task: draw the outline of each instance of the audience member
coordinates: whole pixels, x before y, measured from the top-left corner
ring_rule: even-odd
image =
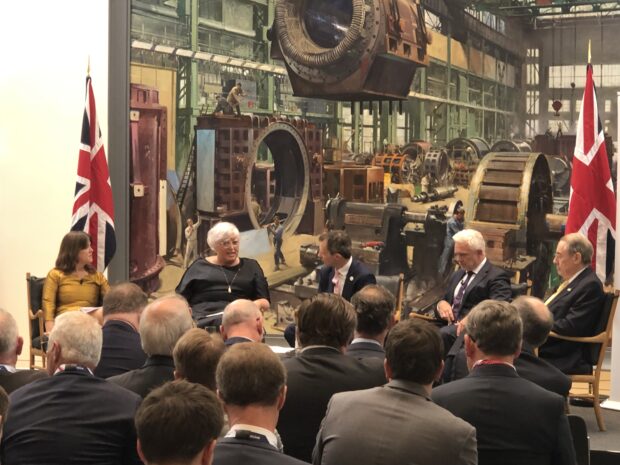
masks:
[[[107,379],[144,397],[154,388],[166,382],[174,379],[174,365],[172,354],[174,347],[181,336],[193,326],[191,311],[187,302],[181,295],[169,295],[158,299],[147,306],[141,315],[139,331],[143,350],[148,356],[144,365],[140,368]]]
[[[554,262],[558,273],[563,281],[555,293],[547,299],[545,303],[553,314],[554,322],[552,329],[555,333],[566,336],[592,336],[600,316],[604,299],[604,293],[602,285],[596,274],[590,267],[593,253],[593,246],[586,237],[579,233],[573,233],[565,236],[558,242]],[[539,356],[567,374],[592,373],[592,363],[586,355],[584,344],[565,341],[558,339],[552,338],[540,347]]]
[[[353,464],[376,465],[410,463],[420,465],[451,464],[477,464],[476,434],[473,427],[430,401],[431,384],[439,378],[443,365],[442,360],[443,352],[442,341],[438,330],[428,323],[415,319],[401,322],[391,330],[386,343],[385,373],[390,383],[384,386],[365,390],[335,394],[330,402],[318,436],[313,455],[313,464]]]
[[[47,376],[47,372],[36,370],[17,370],[16,365],[18,358],[22,351],[23,345],[23,338],[19,336],[17,324],[12,315],[6,311],[0,308],[0,387],[4,388],[9,395],[13,391],[24,385],[36,380]]]
[[[351,341],[356,323],[355,311],[349,302],[334,294],[324,293],[302,303],[297,313],[297,335],[301,350],[283,360],[288,375],[288,399],[281,411],[277,429],[281,435],[285,453],[302,460],[310,462],[317,433],[331,396],[338,392],[365,389],[381,385],[386,382],[382,360],[375,358],[357,359],[344,354],[344,350]]]
[[[523,326],[523,336],[521,352],[513,362],[518,375],[550,391],[567,397],[571,386],[571,379],[555,367],[535,355],[534,351],[546,340],[553,323],[553,317],[544,303],[535,297],[521,296],[512,303],[519,313]],[[469,373],[465,349],[461,349],[456,356],[453,365],[454,369],[450,377],[444,376],[444,382],[452,381],[466,377]]]
[[[354,295],[351,300],[357,316],[357,321],[353,340],[346,350],[346,354],[357,358],[374,357],[382,359],[386,356],[383,346],[387,333],[395,323],[395,298],[388,290],[381,286],[371,284],[365,287]]]
[[[553,324],[553,316],[543,301],[534,297],[521,296],[512,303],[518,311],[523,324],[523,338],[520,356],[515,361],[515,367],[520,377],[527,379],[548,390],[556,393],[566,398],[569,393],[572,382],[570,378],[548,362],[536,356],[535,351],[546,341]]]
[[[280,359],[265,345],[258,343],[248,343],[234,345],[223,355],[217,370],[217,379],[218,393],[223,402],[231,426],[229,432],[216,444],[213,465],[232,465],[248,463],[259,465],[292,465],[305,463],[281,453],[275,429],[280,410],[285,403],[286,393],[286,372]]]
[[[446,353],[451,349],[466,322],[468,313],[475,305],[484,300],[489,299],[507,301],[511,299],[511,292],[508,275],[505,271],[494,265],[486,258],[485,241],[481,233],[472,229],[465,229],[453,235],[454,245],[454,258],[460,267],[459,271],[454,272],[449,280],[444,300],[439,301],[437,305],[437,314],[448,324],[440,329],[444,343],[444,349]]]
[[[225,307],[220,328],[220,332],[227,347],[242,342],[261,342],[264,334],[264,327],[263,314],[255,303],[249,300],[243,299],[239,299],[230,303]]]
[[[103,304],[103,341],[101,359],[94,372],[97,377],[106,378],[124,373],[142,366],[146,359],[146,355],[142,349],[140,335],[138,331],[140,316],[147,303],[147,296],[136,284],[125,282],[113,286],[104,297]]]
[[[31,383],[13,392],[10,398],[11,406],[5,426],[2,447],[2,463],[16,465],[44,464],[49,465],[65,465],[69,463],[90,464],[139,464],[133,418],[141,399],[135,394],[94,376],[92,372],[99,360],[102,342],[101,326],[96,320],[80,312],[68,312],[57,317],[54,327],[49,337],[47,356],[48,370],[51,376]]]
[[[221,405],[214,392],[201,385],[183,381],[174,381],[155,389],[145,398],[136,414],[135,421],[138,439],[138,452],[145,465],[211,465],[214,447],[223,424],[223,414]]]
[[[3,426],[6,419],[7,414],[9,405],[9,398],[7,393],[4,388],[0,387],[0,441],[2,438]]]
[[[438,404],[475,427],[478,445],[479,465],[512,464],[575,464],[575,455],[568,423],[564,410],[564,398],[518,376],[512,361],[519,355],[522,336],[522,322],[516,309],[508,303],[486,300],[472,309],[467,320],[464,339],[468,365],[471,371],[467,377],[438,387],[433,391],[432,398]]]
[[[201,384],[215,392],[216,388],[215,377],[216,368],[221,357],[225,351],[225,346],[221,338],[202,329],[198,328],[192,328],[183,335],[178,341],[173,351],[173,356],[175,369],[174,374],[175,379],[184,379],[190,382]]]

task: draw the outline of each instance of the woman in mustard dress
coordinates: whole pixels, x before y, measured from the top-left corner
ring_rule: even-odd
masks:
[[[83,307],[95,307],[100,306],[104,295],[109,289],[108,281],[102,273],[95,270],[92,265],[93,251],[90,238],[85,232],[73,231],[66,234],[63,238],[55,266],[48,274],[44,286],[42,304],[46,322],[45,327],[47,332],[51,331],[56,316],[68,311],[76,311]]]

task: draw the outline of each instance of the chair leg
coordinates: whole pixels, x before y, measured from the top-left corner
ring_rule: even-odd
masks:
[[[593,405],[598,426],[600,431],[606,431],[605,422],[604,424],[603,414],[602,410],[600,406],[599,391],[599,384],[597,379],[592,383],[593,393]]]

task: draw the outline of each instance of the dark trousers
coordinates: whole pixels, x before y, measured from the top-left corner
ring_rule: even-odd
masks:
[[[282,242],[275,242],[274,244],[275,248],[274,259],[276,268],[277,267],[278,267],[280,263],[285,264],[285,259],[283,254],[281,250]]]

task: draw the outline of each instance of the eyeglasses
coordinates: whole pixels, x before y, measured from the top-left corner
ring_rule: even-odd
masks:
[[[239,239],[231,239],[227,240],[222,240],[217,244],[223,247],[235,246],[235,247],[239,245],[240,242]]]

